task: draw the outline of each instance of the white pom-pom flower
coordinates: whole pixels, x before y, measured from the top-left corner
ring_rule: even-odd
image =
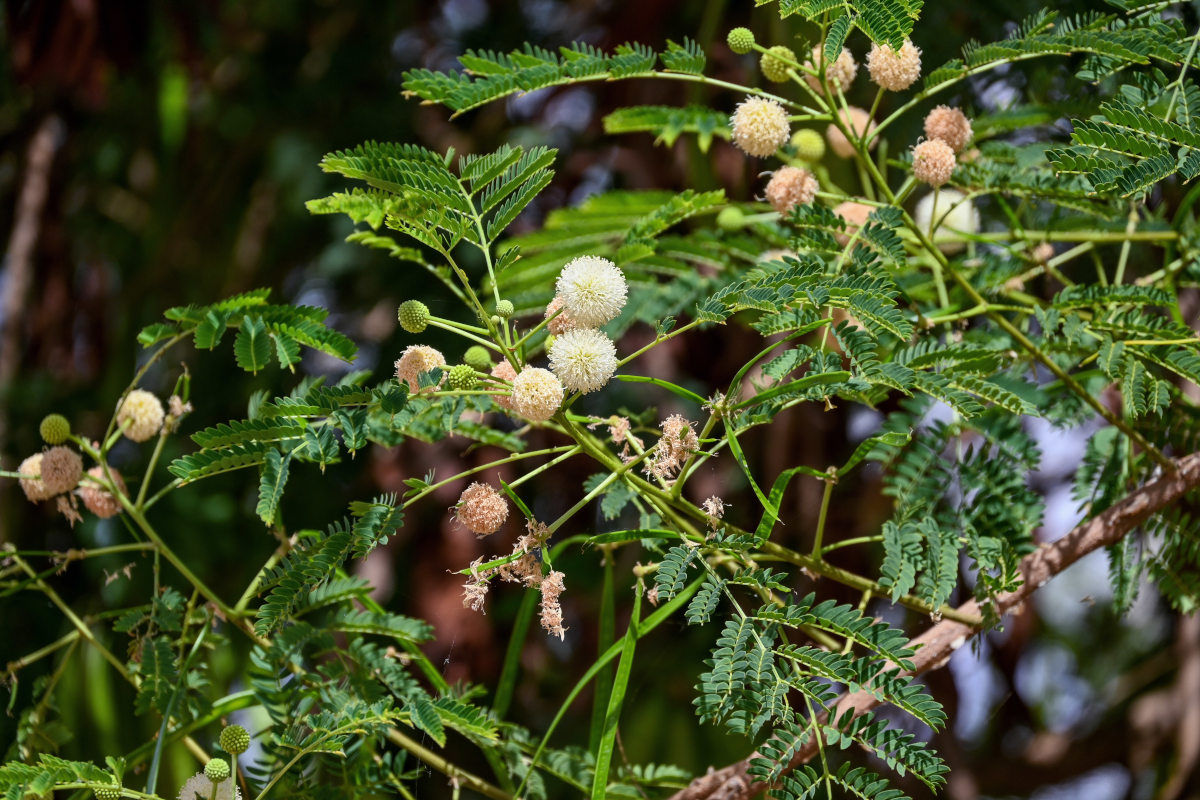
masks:
[[[914,220],[922,231],[928,231],[931,224],[938,223],[934,233],[934,241],[943,253],[952,254],[962,251],[966,246],[965,240],[954,231],[971,234],[978,233],[980,226],[979,215],[973,204],[959,191],[949,188],[944,188],[935,193],[931,193],[923,197],[918,203],[914,212]]]
[[[582,256],[572,260],[563,269],[556,284],[557,296],[561,297],[565,311],[574,325],[587,328],[600,326],[614,318],[625,305],[628,290],[623,273],[613,262],[603,258],[592,256]]]
[[[118,425],[128,423],[124,435],[132,441],[143,442],[158,434],[161,429],[165,414],[161,401],[150,392],[134,388],[125,398],[117,414]]]
[[[548,370],[540,368],[525,368],[513,379],[511,401],[515,410],[522,415],[534,421],[545,421],[552,417],[561,405],[564,395],[564,387],[557,377]]]
[[[214,789],[214,782],[206,776],[204,772],[198,772],[185,783],[179,792],[179,800],[241,800],[241,794],[232,777],[215,784],[215,793]]]
[[[790,139],[790,125],[787,112],[781,104],[774,100],[758,97],[749,97],[739,104],[731,118],[732,138],[734,144],[750,156],[767,157],[772,155]]]
[[[600,389],[609,381],[617,367],[615,344],[601,331],[593,329],[578,329],[568,331],[557,337],[549,350],[550,368],[568,390],[586,393]]]

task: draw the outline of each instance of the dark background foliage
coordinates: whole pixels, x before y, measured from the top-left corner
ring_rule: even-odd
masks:
[[[415,142],[436,150],[482,153],[506,141],[558,146],[557,178],[517,227],[527,231],[549,210],[609,188],[724,189],[736,199],[750,199],[759,183],[744,158],[720,141],[704,155],[689,140],[664,149],[646,136],[605,136],[602,115],[623,104],[703,102],[730,109],[735,95],[666,83],[626,82],[542,91],[447,120],[447,111],[401,98],[401,73],[416,66],[447,70],[468,47],[508,50],[527,40],[549,48],[580,39],[605,48],[633,39],[657,46],[690,35],[706,47],[714,77],[760,83],[753,59],[731,55],[722,42],[728,27],[748,23],[764,43],[790,43],[795,35],[770,8],[752,10],[748,2],[533,0],[518,2],[177,2],[9,1],[4,8],[0,70],[0,218],[7,250],[0,275],[0,453],[7,470],[40,447],[36,423],[50,410],[65,413],[78,430],[97,436],[142,353],[135,334],[173,304],[202,303],[259,286],[271,286],[279,298],[331,308],[333,324],[361,344],[353,366],[309,357],[300,372],[336,376],[352,368],[387,372],[398,351],[415,340],[396,327],[394,306],[413,296],[450,315],[449,299],[421,273],[341,240],[351,230],[345,220],[309,217],[302,204],[340,185],[315,167],[321,154],[371,139]],[[1174,670],[1200,659],[1200,630],[1145,600],[1132,623],[1115,620],[1103,603],[1103,563],[1036,607],[928,680],[956,723],[937,742],[952,767],[951,797],[1026,795],[1054,784],[1079,797],[1145,796],[1134,775],[1174,754],[1179,790],[1184,792],[1200,743],[1175,736],[1181,698]],[[507,551],[515,526],[483,545],[447,520],[460,486],[411,511],[400,534],[364,568],[388,607],[428,618],[440,633],[430,652],[447,664],[450,679],[494,683],[518,596],[509,586],[493,593],[486,618],[462,609],[459,583],[449,574],[483,552]],[[667,627],[636,665],[622,741],[631,758],[675,763],[696,771],[741,756],[750,746],[697,727],[689,700],[713,631]],[[254,516],[254,482],[239,473],[176,494],[154,511],[177,549],[225,598],[235,599],[276,543]],[[296,469],[282,515],[290,533],[340,518],[348,500],[403,489],[402,480],[493,457],[451,442],[368,450],[326,472]],[[513,716],[538,731],[595,652],[598,553],[579,551],[565,558],[567,643],[534,636],[526,651]],[[129,724],[130,695],[93,653],[62,679],[63,755],[87,759],[126,751],[148,739],[158,724],[148,717]],[[299,377],[274,371],[249,378],[234,366],[227,344],[219,354],[188,353],[151,371],[146,386],[165,396],[184,367],[191,373],[196,412],[183,431],[244,415],[246,399],[256,389],[286,392]],[[781,416],[766,436],[744,443],[762,472],[773,475],[787,465],[838,463],[871,416],[801,407]],[[929,66],[947,61],[969,38],[994,39],[1040,3],[1022,0],[1001,4],[928,3],[915,37]],[[52,510],[30,506],[8,481],[0,483],[0,540],[31,550],[95,546],[128,536],[118,523],[88,520],[72,529]],[[656,350],[645,372],[719,386],[759,345],[757,336],[731,325]],[[53,581],[83,615],[138,602],[148,592],[150,568],[115,558],[69,567]],[[61,615],[35,594],[0,599],[0,665],[65,633]],[[978,82],[959,102],[979,109],[1002,103],[1016,88],[1071,104],[1065,65],[1040,61]],[[838,538],[874,533],[889,511],[873,472],[838,487],[830,528]],[[539,518],[553,518],[575,499],[587,471],[558,469],[526,493]],[[809,480],[789,495],[786,519],[798,544],[810,533],[821,487]],[[729,499],[743,488],[731,465],[719,463],[697,483]],[[213,683],[223,690],[245,653],[239,640],[213,658]],[[9,680],[19,709],[52,663],[44,660]],[[613,388],[603,408],[646,409],[648,394]],[[127,443],[112,456],[129,477],[139,475],[147,454]],[[573,708],[562,743],[586,730],[590,702]],[[17,718],[0,714],[0,749],[14,742]],[[1066,476],[1047,468],[1041,488],[1053,495]],[[192,446],[180,436],[164,455],[171,458]],[[195,770],[179,752],[174,779]],[[453,359],[462,345],[431,337]],[[912,141],[918,131],[897,128],[893,140]],[[1065,14],[1094,4],[1057,3]],[[628,576],[632,550],[616,564]],[[844,602],[858,598],[823,585]],[[749,506],[729,512],[740,524]],[[627,346],[649,335],[634,330]]]

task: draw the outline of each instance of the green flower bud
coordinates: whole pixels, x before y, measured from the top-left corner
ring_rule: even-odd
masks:
[[[231,773],[229,762],[221,758],[213,758],[208,761],[204,768],[204,773],[209,779],[215,783],[219,783],[229,778]]]
[[[408,300],[401,304],[398,309],[397,316],[402,328],[409,333],[421,333],[426,329],[431,315],[427,306],[422,302],[415,300]]]
[[[121,787],[113,785],[114,786],[104,786],[96,787],[92,790],[96,800],[118,800],[121,796]]]
[[[515,310],[512,302],[508,300],[500,300],[497,304],[496,309],[497,315],[505,319],[511,317]]]
[[[47,444],[58,445],[66,441],[71,434],[70,422],[62,414],[50,414],[43,419],[40,425],[40,435]]]
[[[745,227],[745,214],[740,208],[733,206],[729,206],[721,210],[717,216],[716,221],[719,228],[728,231],[737,231]]]
[[[493,315],[490,317],[490,321],[493,326],[499,326],[502,321],[501,317],[498,315]]]
[[[747,28],[743,27],[737,27],[730,30],[727,36],[727,44],[732,51],[737,54],[745,54],[750,52],[755,42],[755,38],[753,32]]]
[[[788,80],[788,71],[792,68],[791,64],[796,62],[795,52],[783,45],[770,48],[761,58],[760,67],[765,77],[772,82],[783,82]]]
[[[467,349],[463,357],[463,362],[476,370],[482,372],[486,372],[490,371],[492,364],[490,353],[486,348],[480,345],[474,345]]]
[[[237,755],[247,750],[250,743],[250,737],[245,728],[239,725],[230,725],[223,729],[219,737],[219,744],[222,749],[233,755]]]
[[[824,137],[816,131],[811,129],[801,129],[791,136],[791,144],[796,150],[798,157],[809,163],[815,163],[821,160],[825,153],[826,146]]]
[[[474,368],[467,364],[460,364],[450,368],[448,375],[448,383],[452,389],[464,391],[474,389],[478,384],[478,377]]]

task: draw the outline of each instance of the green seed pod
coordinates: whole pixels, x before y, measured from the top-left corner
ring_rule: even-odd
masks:
[[[791,144],[796,150],[798,157],[809,163],[815,163],[820,161],[824,155],[826,147],[824,138],[817,131],[810,129],[799,129],[791,138]]]
[[[215,783],[219,783],[229,778],[231,773],[229,762],[221,758],[213,758],[208,761],[204,768],[204,773],[209,779]]]
[[[723,230],[730,231],[737,231],[745,227],[745,214],[739,207],[730,206],[725,208],[717,215],[716,222],[718,226]]]
[[[239,725],[230,725],[223,729],[219,737],[219,744],[222,749],[233,755],[237,755],[247,750],[250,743],[250,737],[245,728]]]
[[[497,315],[505,319],[510,318],[515,310],[512,302],[508,300],[500,300],[497,304],[496,309]]]
[[[788,71],[792,68],[790,63],[796,63],[795,53],[790,49],[782,45],[770,48],[768,52],[761,56],[760,67],[765,77],[772,82],[783,82],[788,80]]]
[[[40,425],[40,435],[47,444],[58,445],[66,441],[71,434],[70,422],[62,414],[50,414],[43,419]]]
[[[463,357],[463,362],[476,370],[482,372],[488,372],[492,367],[492,361],[488,350],[484,347],[480,345],[474,345],[467,349]]]
[[[460,364],[450,368],[448,375],[448,383],[452,389],[464,391],[474,389],[478,384],[478,377],[474,368],[467,364]]]
[[[402,328],[409,333],[421,333],[426,329],[431,315],[427,306],[422,302],[415,300],[408,300],[401,304],[398,309],[397,316]]]
[[[737,54],[745,54],[750,52],[755,42],[755,37],[752,31],[744,27],[737,27],[730,30],[727,36],[727,44],[732,51]]]

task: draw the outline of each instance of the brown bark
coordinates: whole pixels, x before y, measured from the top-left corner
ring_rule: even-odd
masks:
[[[1169,506],[1200,484],[1200,453],[1194,453],[1175,462],[1176,471],[1160,476],[1093,518],[1081,524],[1057,541],[1044,545],[1023,559],[1020,565],[1023,582],[1021,587],[996,599],[996,612],[1003,615],[1017,608],[1048,581],[1091,552],[1119,541],[1155,513]],[[752,781],[747,775],[752,756],[697,778],[686,788],[672,796],[672,800],[745,800],[763,791],[767,786]],[[953,652],[967,642],[979,629],[951,620],[943,620],[913,640],[911,645],[915,650],[913,675],[944,667]],[[868,692],[844,694],[835,704],[832,713],[836,719],[853,707],[857,716],[878,706],[880,701]],[[798,752],[789,765],[793,769],[816,755],[816,740],[810,738],[808,746]],[[971,600],[958,607],[961,613],[973,616],[981,614],[978,602]]]

